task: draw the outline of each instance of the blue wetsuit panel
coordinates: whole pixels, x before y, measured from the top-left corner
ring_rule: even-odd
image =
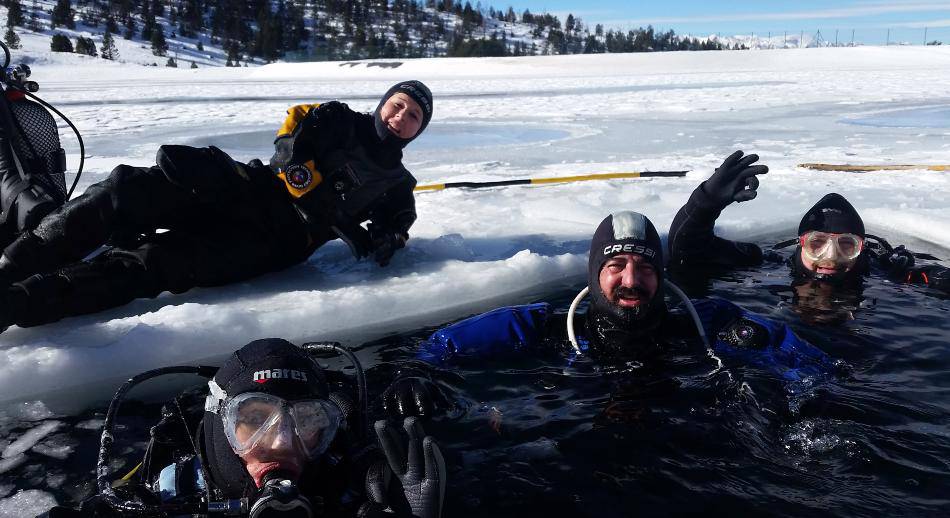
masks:
[[[531,348],[543,341],[545,323],[552,308],[547,302],[527,305],[503,307],[461,321],[436,331],[423,345],[416,358],[432,364],[440,364],[451,358],[473,357],[486,358],[509,354]]]
[[[761,315],[744,310],[732,303],[718,298],[708,298],[693,302],[716,353],[735,360],[739,363],[763,369],[787,381],[800,381],[805,378],[812,378],[828,374],[835,370],[835,361],[821,350],[796,335],[786,324],[775,322]],[[720,331],[741,317],[766,329],[768,336],[763,347],[739,347],[725,341],[717,336]]]
[[[835,363],[827,354],[795,335],[786,324],[774,322],[760,315],[747,311],[732,303],[719,298],[707,298],[692,301],[716,354],[740,364],[759,368],[788,381],[797,381],[830,373],[835,370]],[[544,339],[545,323],[552,310],[550,304],[538,303],[529,305],[504,307],[466,319],[436,331],[422,346],[416,358],[439,366],[450,359],[472,357],[490,359],[532,349]],[[747,347],[735,346],[719,338],[718,333],[740,319],[746,319],[764,328],[766,335],[762,347]]]

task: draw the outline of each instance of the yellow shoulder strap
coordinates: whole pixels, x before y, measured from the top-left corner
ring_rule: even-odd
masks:
[[[287,110],[287,117],[277,133],[278,138],[291,135],[296,127],[311,110],[320,106],[319,102],[314,104],[302,104],[293,106]]]

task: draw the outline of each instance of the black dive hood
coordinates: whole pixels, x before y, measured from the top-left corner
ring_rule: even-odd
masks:
[[[289,400],[314,398],[327,399],[329,391],[324,372],[309,355],[288,341],[276,338],[254,340],[232,354],[217,371],[211,383],[229,397],[248,392],[264,392]],[[206,466],[214,484],[227,498],[240,498],[255,490],[255,484],[240,458],[234,452],[227,439],[221,417],[210,411],[207,404],[202,426],[203,432],[202,441],[207,459]],[[306,382],[288,378],[272,379],[263,384],[255,381],[255,371],[290,369],[303,372],[306,376]]]
[[[835,193],[828,193],[804,214],[799,226],[797,235],[801,236],[810,231],[818,231],[832,233],[853,233],[865,239],[866,235],[863,221],[856,209],[841,195]],[[811,280],[823,281],[838,285],[854,286],[860,285],[864,277],[869,271],[869,263],[866,251],[862,251],[849,270],[831,275],[817,273],[805,267],[801,258],[802,252],[800,243],[796,248],[791,263],[792,274],[796,281]]]
[[[418,80],[411,80],[394,84],[381,98],[373,115],[375,128],[377,137],[383,145],[401,150],[416,138],[423,133],[431,119],[433,112],[432,94],[428,87]],[[383,106],[388,99],[398,93],[403,93],[415,101],[423,111],[423,120],[418,131],[413,137],[406,139],[398,137],[390,132],[381,117],[381,111]]]
[[[644,215],[630,211],[624,211],[610,215],[601,222],[593,236],[589,256],[588,279],[591,301],[586,324],[592,349],[599,353],[614,356],[636,356],[638,346],[645,344],[667,313],[663,288],[663,265],[662,244],[654,225]],[[658,281],[657,291],[649,304],[638,308],[624,308],[609,301],[600,287],[599,276],[604,263],[613,256],[628,253],[639,254],[653,265],[657,273]]]

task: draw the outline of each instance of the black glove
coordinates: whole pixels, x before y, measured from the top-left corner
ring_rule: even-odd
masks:
[[[336,101],[330,101],[310,110],[294,129],[292,133],[280,136],[275,141],[275,152],[270,161],[270,167],[276,171],[287,167],[291,164],[302,164],[312,160],[322,158],[330,150],[342,148],[353,132],[354,113],[343,103]]]
[[[744,156],[741,150],[735,152],[726,159],[720,167],[716,169],[713,175],[700,186],[709,201],[719,207],[724,208],[733,202],[742,202],[754,199],[757,194],[756,190],[759,185],[756,175],[768,173],[768,167],[764,165],[751,165],[759,159],[758,155],[754,154]]]
[[[394,475],[401,483],[408,507],[415,518],[439,518],[441,515],[446,483],[446,470],[442,453],[431,436],[424,436],[424,430],[415,417],[405,418],[403,426],[409,437],[407,446],[397,430],[389,426],[386,421],[376,421],[375,428],[379,442],[388,462],[388,468],[382,469],[376,467],[369,470],[366,477],[367,493],[370,501],[362,505],[357,516],[364,517],[394,516],[394,502],[387,502],[388,484],[390,476]]]
[[[387,388],[383,395],[383,407],[390,416],[397,418],[403,418],[414,416],[425,418],[431,417],[448,406],[448,400],[439,386],[431,380],[421,377],[412,376],[398,378]]]
[[[373,241],[369,231],[364,228],[360,225],[347,222],[347,218],[343,217],[337,217],[331,226],[331,230],[346,244],[356,259],[361,259],[368,256],[374,248]]]
[[[886,255],[881,258],[882,264],[887,270],[888,275],[895,277],[903,276],[915,265],[915,257],[910,251],[906,249],[904,245],[900,245],[890,251],[890,255]]]
[[[338,101],[331,101],[321,104],[317,107],[310,110],[305,119],[305,123],[313,125],[317,123],[326,123],[331,125],[349,121],[352,117],[352,112],[346,104]]]
[[[390,231],[381,226],[371,223],[369,226],[369,231],[372,242],[372,248],[374,256],[374,260],[382,267],[387,266],[397,250],[405,247],[407,237],[402,233]]]
[[[307,115],[301,123],[304,127],[303,134],[314,155],[319,157],[329,150],[342,148],[352,132],[353,124],[353,113],[346,104],[336,101],[330,101],[310,110]]]

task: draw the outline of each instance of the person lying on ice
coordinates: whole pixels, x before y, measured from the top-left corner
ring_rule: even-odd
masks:
[[[798,238],[781,243],[765,252],[755,244],[727,240],[713,234],[715,222],[722,210],[733,202],[743,202],[755,198],[759,183],[756,175],[765,174],[769,169],[763,165],[753,165],[759,158],[754,154],[744,156],[741,150],[727,158],[714,174],[695,189],[686,204],[679,210],[670,227],[668,242],[670,259],[668,269],[679,278],[700,273],[705,268],[758,266],[766,259],[784,260],[773,250],[795,244],[796,250],[788,260],[795,288],[797,309],[829,311],[817,321],[828,321],[831,315],[842,314],[829,301],[832,297],[844,300],[859,298],[863,281],[870,272],[876,271],[896,282],[923,284],[950,294],[950,269],[938,264],[915,265],[917,258],[935,260],[931,255],[911,253],[902,246],[894,248],[883,239],[867,234],[862,219],[856,209],[840,194],[828,193],[804,214],[798,228]]]
[[[600,363],[645,362],[662,357],[673,340],[684,338],[693,341],[702,332],[708,339],[712,352],[724,361],[735,362],[766,370],[784,382],[814,381],[838,371],[837,363],[822,351],[799,338],[785,325],[744,310],[731,302],[717,298],[695,300],[671,311],[666,304],[662,244],[653,224],[642,214],[624,210],[606,217],[596,229],[591,242],[588,269],[589,309],[582,319],[574,320],[570,314],[557,314],[548,303],[504,307],[464,320],[437,331],[423,344],[417,358],[432,365],[442,366],[453,360],[469,358],[482,359],[534,351],[545,344],[571,342],[577,353],[588,355]],[[423,376],[403,375],[384,393],[384,406],[393,415],[432,415],[441,405],[439,388]],[[675,292],[679,289],[667,284]]]
[[[340,102],[293,107],[280,132],[271,169],[257,160],[241,165],[219,149],[167,145],[159,148],[156,167],[117,166],[106,180],[90,186],[85,192],[42,220],[35,230],[25,232],[4,250],[0,262],[0,328],[11,325],[34,326],[122,305],[141,297],[154,297],[167,290],[178,294],[197,286],[216,286],[241,281],[305,261],[320,245],[340,237],[358,258],[371,256],[384,267],[396,251],[404,246],[416,216],[413,194],[415,180],[402,164],[402,149],[424,131],[432,116],[432,95],[424,83],[409,80],[392,86],[381,99],[374,115],[356,113]],[[105,244],[106,250],[87,261],[82,259]]]
[[[367,417],[357,399],[360,392],[348,376],[321,367],[309,354],[286,340],[270,338],[252,341],[231,355],[213,375],[206,394],[184,393],[162,409],[162,419],[149,430],[150,439],[142,462],[118,483],[106,482],[112,489],[97,494],[84,501],[78,510],[58,506],[45,515],[50,518],[148,516],[230,516],[314,518],[319,516],[406,517],[438,518],[441,514],[447,473],[440,448],[413,417],[400,422],[408,436],[408,441],[387,421],[375,422],[376,438],[363,429]],[[115,431],[112,427],[103,432],[103,443]]]

